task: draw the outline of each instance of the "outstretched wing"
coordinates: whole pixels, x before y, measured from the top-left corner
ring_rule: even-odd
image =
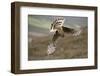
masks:
[[[62,26],[62,28],[64,32],[65,33],[69,33],[73,35],[73,36],[77,36],[81,34],[82,29],[80,27],[76,29],[66,27]]]
[[[60,35],[58,32],[59,31],[56,31],[52,39],[53,43],[57,40]]]
[[[52,39],[52,42],[48,45],[48,49],[47,54],[49,55],[53,53],[56,49],[55,42],[58,38],[60,36],[58,32],[59,31],[56,31]]]
[[[66,33],[72,33],[72,34],[76,31],[74,29],[62,26],[63,31]]]

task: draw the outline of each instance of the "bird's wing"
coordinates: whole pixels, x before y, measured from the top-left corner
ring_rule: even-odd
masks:
[[[59,31],[56,31],[52,39],[53,43],[57,40],[60,35],[58,32]]]
[[[74,29],[62,26],[63,31],[66,33],[74,33],[76,31]]]

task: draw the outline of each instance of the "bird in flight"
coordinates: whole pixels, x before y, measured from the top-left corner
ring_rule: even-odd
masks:
[[[79,29],[68,28],[70,27],[65,27],[64,24],[65,19],[62,17],[60,17],[53,21],[52,25],[51,23],[50,33],[52,33],[53,31],[54,34],[52,38],[51,42],[48,46],[48,52],[47,50],[48,55],[53,53],[56,49],[56,42],[59,37],[63,37],[62,38],[65,36],[65,32],[67,35],[68,33],[73,35],[76,36],[80,34],[81,32],[80,27],[77,28]]]

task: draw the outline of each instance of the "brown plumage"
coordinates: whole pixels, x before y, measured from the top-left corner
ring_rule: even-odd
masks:
[[[75,34],[76,31],[76,35],[80,34],[80,30],[78,33],[76,29],[75,31],[75,29],[63,26],[64,20],[64,18],[59,18],[55,20],[51,25],[50,32],[54,32],[54,34],[52,38],[51,42],[48,46],[48,54],[52,54],[55,50],[56,46],[56,42],[59,37],[64,37],[65,33],[70,34]]]
[[[62,27],[57,29],[53,36],[52,40],[53,44],[59,37],[64,37],[64,34],[67,33],[68,34],[69,33],[73,34],[75,31],[76,30],[66,27],[62,26]]]

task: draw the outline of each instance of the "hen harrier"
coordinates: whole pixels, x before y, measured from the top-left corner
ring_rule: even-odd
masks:
[[[67,33],[69,33],[75,36],[79,35],[81,32],[80,28],[76,29],[71,28],[63,26],[65,19],[63,18],[57,18],[51,25],[50,32],[54,32],[54,34],[51,42],[48,46],[48,52],[46,53],[51,54],[55,51],[56,47],[56,42],[59,37],[64,37],[65,33],[69,34]]]

